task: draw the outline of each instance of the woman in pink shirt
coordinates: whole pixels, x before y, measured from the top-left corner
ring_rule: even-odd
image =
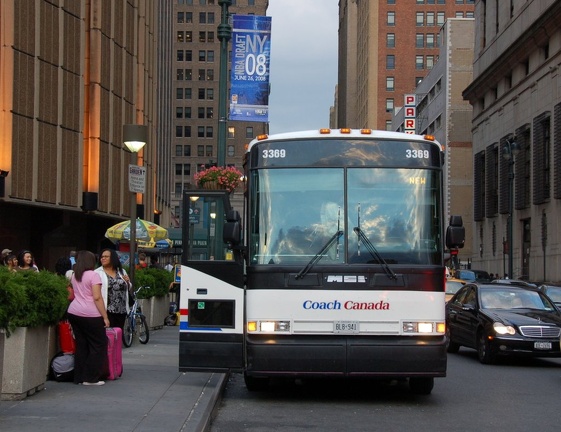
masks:
[[[74,383],[78,384],[99,386],[106,383],[101,380],[107,373],[107,355],[108,343],[105,328],[109,326],[109,321],[101,291],[101,279],[99,274],[94,271],[96,260],[94,253],[87,251],[77,251],[76,262],[71,280],[75,296],[68,309],[68,317],[74,333],[76,344],[74,375]]]

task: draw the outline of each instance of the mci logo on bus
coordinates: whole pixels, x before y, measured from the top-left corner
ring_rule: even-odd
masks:
[[[326,282],[331,283],[365,283],[368,281],[367,280],[366,276],[362,275],[330,275],[326,277]]]

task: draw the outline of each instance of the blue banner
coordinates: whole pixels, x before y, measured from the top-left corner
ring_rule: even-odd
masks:
[[[271,17],[248,15],[233,15],[233,23],[230,104],[229,120],[268,122],[269,77],[271,32]]]

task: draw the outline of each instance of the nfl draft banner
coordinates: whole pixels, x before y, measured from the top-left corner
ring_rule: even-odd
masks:
[[[268,122],[269,73],[270,59],[271,27],[271,17],[248,15],[233,15],[233,23],[231,81],[229,120]]]

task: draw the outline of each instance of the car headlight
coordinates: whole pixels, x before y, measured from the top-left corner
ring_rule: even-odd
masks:
[[[514,327],[505,325],[501,323],[497,322],[493,323],[493,327],[496,333],[502,335],[506,334],[513,335],[516,333]]]

